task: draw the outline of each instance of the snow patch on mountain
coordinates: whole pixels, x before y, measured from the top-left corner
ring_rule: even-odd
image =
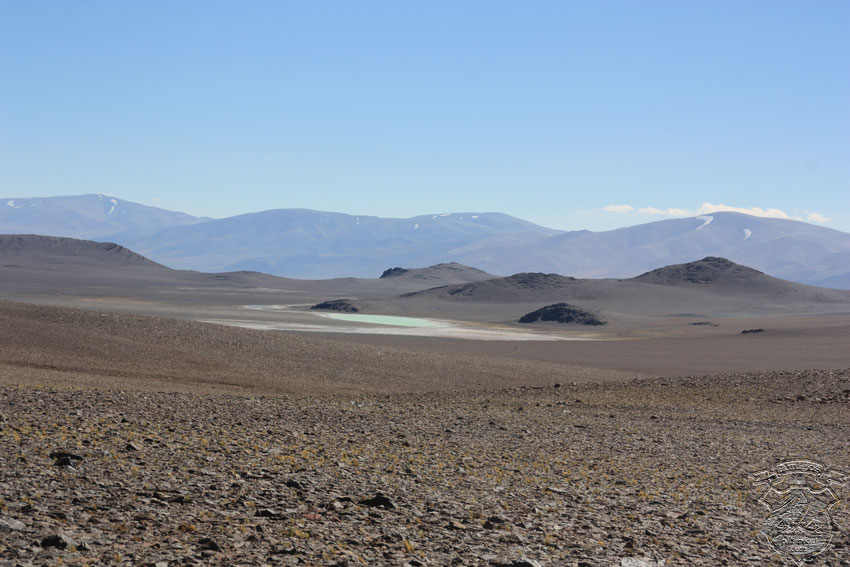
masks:
[[[750,238],[752,234],[752,231],[748,228],[746,229],[744,229],[744,240],[746,240]]]
[[[699,230],[703,228],[709,224],[714,220],[714,217],[710,216],[697,216],[696,218],[703,221],[703,224],[699,226],[696,230]]]

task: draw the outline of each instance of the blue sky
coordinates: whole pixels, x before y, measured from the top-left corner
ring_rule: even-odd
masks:
[[[555,228],[600,230],[727,207],[805,219],[850,232],[850,1],[484,1],[302,2],[183,0],[156,1],[0,0],[0,198],[101,193],[194,214],[219,217],[272,208],[303,208],[396,217],[451,211],[500,211]]]

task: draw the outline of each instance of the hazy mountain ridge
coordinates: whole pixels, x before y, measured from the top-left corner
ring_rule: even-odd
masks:
[[[104,193],[83,195],[40,198],[10,198],[0,199],[0,233],[11,234],[37,234],[93,240],[112,240],[122,244],[141,234],[152,234],[173,226],[199,224],[209,219],[126,201]]]
[[[420,216],[407,219],[390,219],[297,209],[284,209],[252,213],[207,222],[201,225],[170,228],[148,238],[144,237],[129,241],[129,245],[139,252],[170,265],[179,265],[207,271],[245,269],[303,278],[356,277],[376,277],[388,266],[428,266],[450,261],[453,249],[490,236],[521,234],[547,235],[559,233],[500,213],[458,213]]]
[[[498,270],[486,262],[475,264],[474,257],[462,256],[456,261],[472,264],[491,272],[549,271],[581,277],[612,278],[632,277],[664,265],[684,263],[708,256],[719,256],[781,278],[817,286],[850,271],[850,234],[797,221],[757,217],[737,213],[725,212],[690,218],[665,220],[603,232],[581,231],[564,233],[526,246],[505,258]]]
[[[850,288],[850,234],[798,221],[764,218],[729,212],[666,220],[601,232],[584,230],[565,232],[547,228],[500,213],[445,213],[400,219],[296,209],[277,209],[219,219],[206,219],[132,203],[106,195],[32,199],[0,199],[0,233],[31,233],[114,241],[168,267],[211,272],[249,270],[296,278],[377,277],[389,266],[429,266],[453,261],[500,275],[528,272],[551,272],[583,278],[628,278],[662,266],[683,263],[710,256],[722,257],[777,277],[802,283]]]

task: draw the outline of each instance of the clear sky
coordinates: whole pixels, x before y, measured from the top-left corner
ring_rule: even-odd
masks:
[[[219,217],[272,208],[301,208],[396,217],[443,212],[500,211],[554,228],[598,230],[731,207],[801,218],[850,232],[850,2],[843,0],[428,1],[92,0],[0,0],[0,198],[101,193],[199,215]]]

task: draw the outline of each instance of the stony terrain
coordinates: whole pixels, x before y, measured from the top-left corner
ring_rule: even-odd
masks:
[[[760,289],[747,271],[742,289],[731,294],[713,274],[708,283],[585,281],[534,273],[465,285],[483,276],[449,264],[382,279],[300,282],[251,273],[211,274],[177,272],[156,266],[114,266],[118,250],[96,248],[89,264],[47,263],[23,249],[0,268],[0,297],[35,303],[0,302],[0,567],[69,565],[323,565],[650,567],[678,565],[790,565],[757,535],[767,513],[746,475],[792,457],[812,458],[850,473],[850,320],[846,293],[788,285]],[[204,323],[197,320],[274,324],[280,319],[308,325],[319,319],[308,307],[327,298],[352,297],[360,307],[390,297],[388,313],[514,324],[520,315],[541,307],[546,294],[604,313],[609,322],[594,340],[502,341],[342,333],[329,318],[323,334],[279,333]],[[832,512],[833,543],[812,565],[850,565],[850,509],[842,502]],[[448,286],[406,298],[397,296],[443,283]],[[834,488],[845,501],[850,484]]]
[[[755,501],[758,492],[748,484],[747,475],[791,456],[813,458],[845,472],[850,471],[850,370],[653,379],[603,384],[581,383],[455,393],[271,397],[60,389],[8,385],[0,388],[0,565],[428,565],[525,566],[790,565],[757,537],[766,510]],[[844,501],[832,511],[834,542],[812,565],[850,565],[850,509]],[[850,485],[836,489],[845,500]]]

